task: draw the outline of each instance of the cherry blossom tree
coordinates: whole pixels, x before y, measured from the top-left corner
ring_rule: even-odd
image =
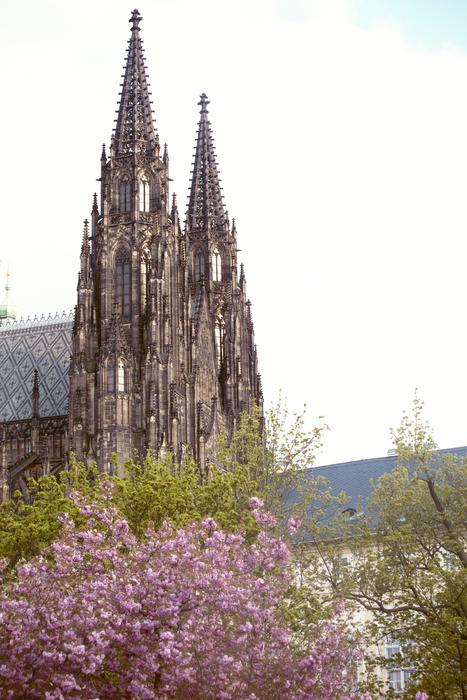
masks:
[[[18,567],[14,580],[7,571],[0,595],[0,694],[2,698],[91,699],[101,698],[176,699],[301,699],[317,700],[357,697],[347,694],[348,669],[354,666],[357,654],[344,626],[338,622],[322,624],[306,645],[295,640],[280,611],[288,585],[288,547],[267,532],[273,522],[258,499],[252,499],[252,511],[262,529],[255,542],[247,543],[241,534],[221,532],[212,519],[177,529],[165,523],[159,531],[149,530],[138,540],[110,502],[99,505],[79,504],[86,524],[79,529],[66,514],[61,537],[40,555]]]

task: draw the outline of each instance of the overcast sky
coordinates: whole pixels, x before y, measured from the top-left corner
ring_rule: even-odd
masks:
[[[174,191],[178,192],[180,209],[185,209],[200,92],[207,92],[227,208],[235,218],[252,304],[266,404],[273,402],[282,388],[293,410],[307,402],[311,416],[324,415],[331,428],[319,464],[384,455],[390,446],[389,427],[397,425],[417,386],[441,448],[467,444],[467,3],[458,0],[143,0],[138,6],[160,140],[168,143]],[[20,316],[71,308],[75,302],[82,220],[89,216],[103,142],[109,143],[133,6],[122,0],[20,0],[3,5],[0,39],[2,109],[0,113],[2,218],[0,258],[11,270],[12,295]]]

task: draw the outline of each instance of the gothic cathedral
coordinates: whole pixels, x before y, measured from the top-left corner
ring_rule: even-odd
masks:
[[[103,469],[111,470],[112,454],[117,454],[120,474],[127,457],[171,450],[179,461],[188,448],[204,469],[220,429],[231,433],[241,412],[263,403],[251,314],[243,266],[237,267],[237,235],[234,221],[230,223],[222,197],[206,95],[202,95],[188,209],[182,226],[175,197],[169,194],[169,159],[166,145],[161,149],[153,118],[140,29],[141,15],[134,9],[130,20],[131,32],[116,123],[108,155],[104,146],[101,158],[100,198],[95,194],[90,221],[84,223],[74,320],[50,317],[26,324],[3,324],[0,328],[0,439],[4,497],[30,475],[62,469],[72,450],[78,459],[94,461]],[[50,381],[50,371],[64,374],[69,372],[67,412],[62,389]],[[19,347],[30,351],[31,361],[19,366]],[[18,414],[15,392],[25,394]],[[3,382],[7,369],[12,367],[11,380]],[[40,346],[42,356],[32,350]]]

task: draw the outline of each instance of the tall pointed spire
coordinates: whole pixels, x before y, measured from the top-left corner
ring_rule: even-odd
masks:
[[[193,166],[191,186],[187,216],[188,230],[192,233],[206,231],[211,228],[223,230],[226,219],[226,214],[223,202],[215,150],[207,108],[209,101],[205,93],[200,96],[200,118],[198,128],[197,141]]]
[[[144,51],[139,33],[140,29],[139,24],[143,18],[135,8],[132,13],[130,20],[131,26],[131,36],[129,43],[117,120],[112,144],[114,157],[136,153],[151,153],[156,149],[157,137],[153,121],[149,88],[144,59]]]

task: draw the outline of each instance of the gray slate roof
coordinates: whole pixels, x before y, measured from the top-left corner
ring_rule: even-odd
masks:
[[[370,494],[371,488],[370,480],[376,481],[384,474],[392,471],[397,465],[397,456],[387,456],[377,458],[360,460],[309,468],[308,475],[312,478],[319,475],[325,477],[328,481],[332,492],[336,495],[343,490],[351,499],[347,507],[356,509],[361,500],[363,507]],[[467,446],[437,450],[437,455],[452,454],[461,457],[467,457]]]
[[[39,411],[41,416],[66,415],[68,410],[69,382],[68,374],[69,368],[73,319],[71,313],[59,316],[23,321],[0,325],[0,421],[6,421],[30,418],[32,413],[31,399],[34,369],[38,369],[40,398]]]

